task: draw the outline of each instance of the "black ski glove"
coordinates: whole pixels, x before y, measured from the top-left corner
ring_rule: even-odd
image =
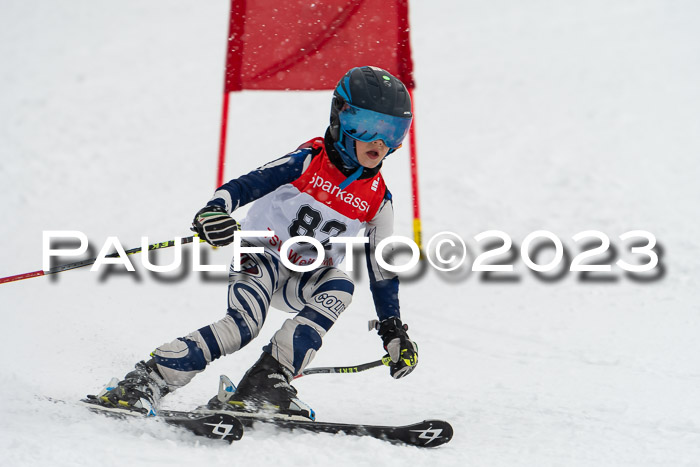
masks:
[[[192,230],[198,233],[199,237],[203,239],[212,246],[225,246],[231,244],[234,238],[234,232],[240,229],[240,224],[229,215],[223,207],[216,206],[206,206],[197,212],[192,223]]]
[[[404,377],[414,370],[418,362],[418,349],[417,344],[410,339],[407,333],[408,326],[403,324],[399,318],[393,317],[376,323],[375,327],[383,341],[384,349],[388,352],[391,359],[390,368],[390,373],[392,377],[396,379]]]

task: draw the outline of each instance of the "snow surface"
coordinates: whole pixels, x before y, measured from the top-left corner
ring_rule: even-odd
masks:
[[[373,440],[257,430],[232,446],[195,438],[154,421],[115,421],[93,415],[71,403],[51,403],[46,397],[72,402],[124,373],[158,345],[221,318],[227,293],[222,281],[191,273],[166,280],[137,266],[139,273],[93,273],[85,269],[0,286],[2,344],[0,380],[0,466],[149,465],[279,465],[700,466],[700,261],[699,230],[700,174],[700,4],[693,1],[630,0],[574,2],[497,0],[489,1],[413,1],[410,9],[417,85],[416,97],[424,239],[446,229],[460,234],[475,252],[483,248],[472,237],[490,228],[505,231],[518,246],[529,232],[546,228],[561,237],[573,255],[581,249],[570,238],[579,231],[594,229],[606,233],[626,258],[619,234],[639,228],[654,233],[663,249],[661,274],[650,281],[636,281],[615,268],[611,280],[582,282],[578,274],[564,272],[557,281],[538,280],[515,255],[515,281],[487,281],[467,269],[441,274],[430,268],[401,285],[402,313],[420,347],[420,365],[410,377],[395,382],[381,369],[354,375],[313,375],[297,382],[301,397],[316,408],[319,420],[403,424],[431,417],[448,419],[456,429],[452,443],[435,450],[399,447]],[[209,199],[214,185],[228,9],[228,0],[71,1],[2,0],[0,10],[0,277],[41,269],[42,230],[79,230],[88,234],[95,255],[108,236],[117,236],[126,247],[137,246],[142,235],[160,241],[187,234],[192,215]],[[326,129],[330,92],[247,93],[232,96],[227,177],[234,177],[283,154]],[[361,363],[381,356],[379,339],[364,329],[374,311],[361,267],[354,303],[328,335],[313,366]],[[164,402],[168,408],[189,408],[213,396],[221,372],[238,379],[287,315],[272,312],[260,338],[238,354],[220,360]],[[412,223],[407,148],[390,157],[384,171],[395,198],[398,234],[410,236]],[[226,264],[231,253],[223,249],[210,253],[210,262]],[[153,255],[165,264],[173,257],[172,249]]]

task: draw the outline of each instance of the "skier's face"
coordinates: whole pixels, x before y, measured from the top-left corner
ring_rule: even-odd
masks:
[[[355,143],[357,157],[360,164],[367,168],[375,168],[383,159],[389,151],[389,149],[385,144],[383,140],[377,140],[370,142],[365,142],[356,140]]]

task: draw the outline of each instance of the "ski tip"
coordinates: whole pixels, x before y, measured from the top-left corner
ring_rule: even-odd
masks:
[[[436,447],[447,443],[453,438],[453,429],[450,423],[442,420],[424,420],[424,421],[408,427],[411,434],[410,439],[411,444],[420,447]]]

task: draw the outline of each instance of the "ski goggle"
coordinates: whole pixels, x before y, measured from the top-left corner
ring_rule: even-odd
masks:
[[[360,108],[346,103],[344,108],[339,114],[342,131],[351,138],[365,142],[369,142],[381,139],[390,149],[398,149],[401,145],[409,130],[412,120],[412,116],[406,117],[400,117],[388,115],[365,109]]]

